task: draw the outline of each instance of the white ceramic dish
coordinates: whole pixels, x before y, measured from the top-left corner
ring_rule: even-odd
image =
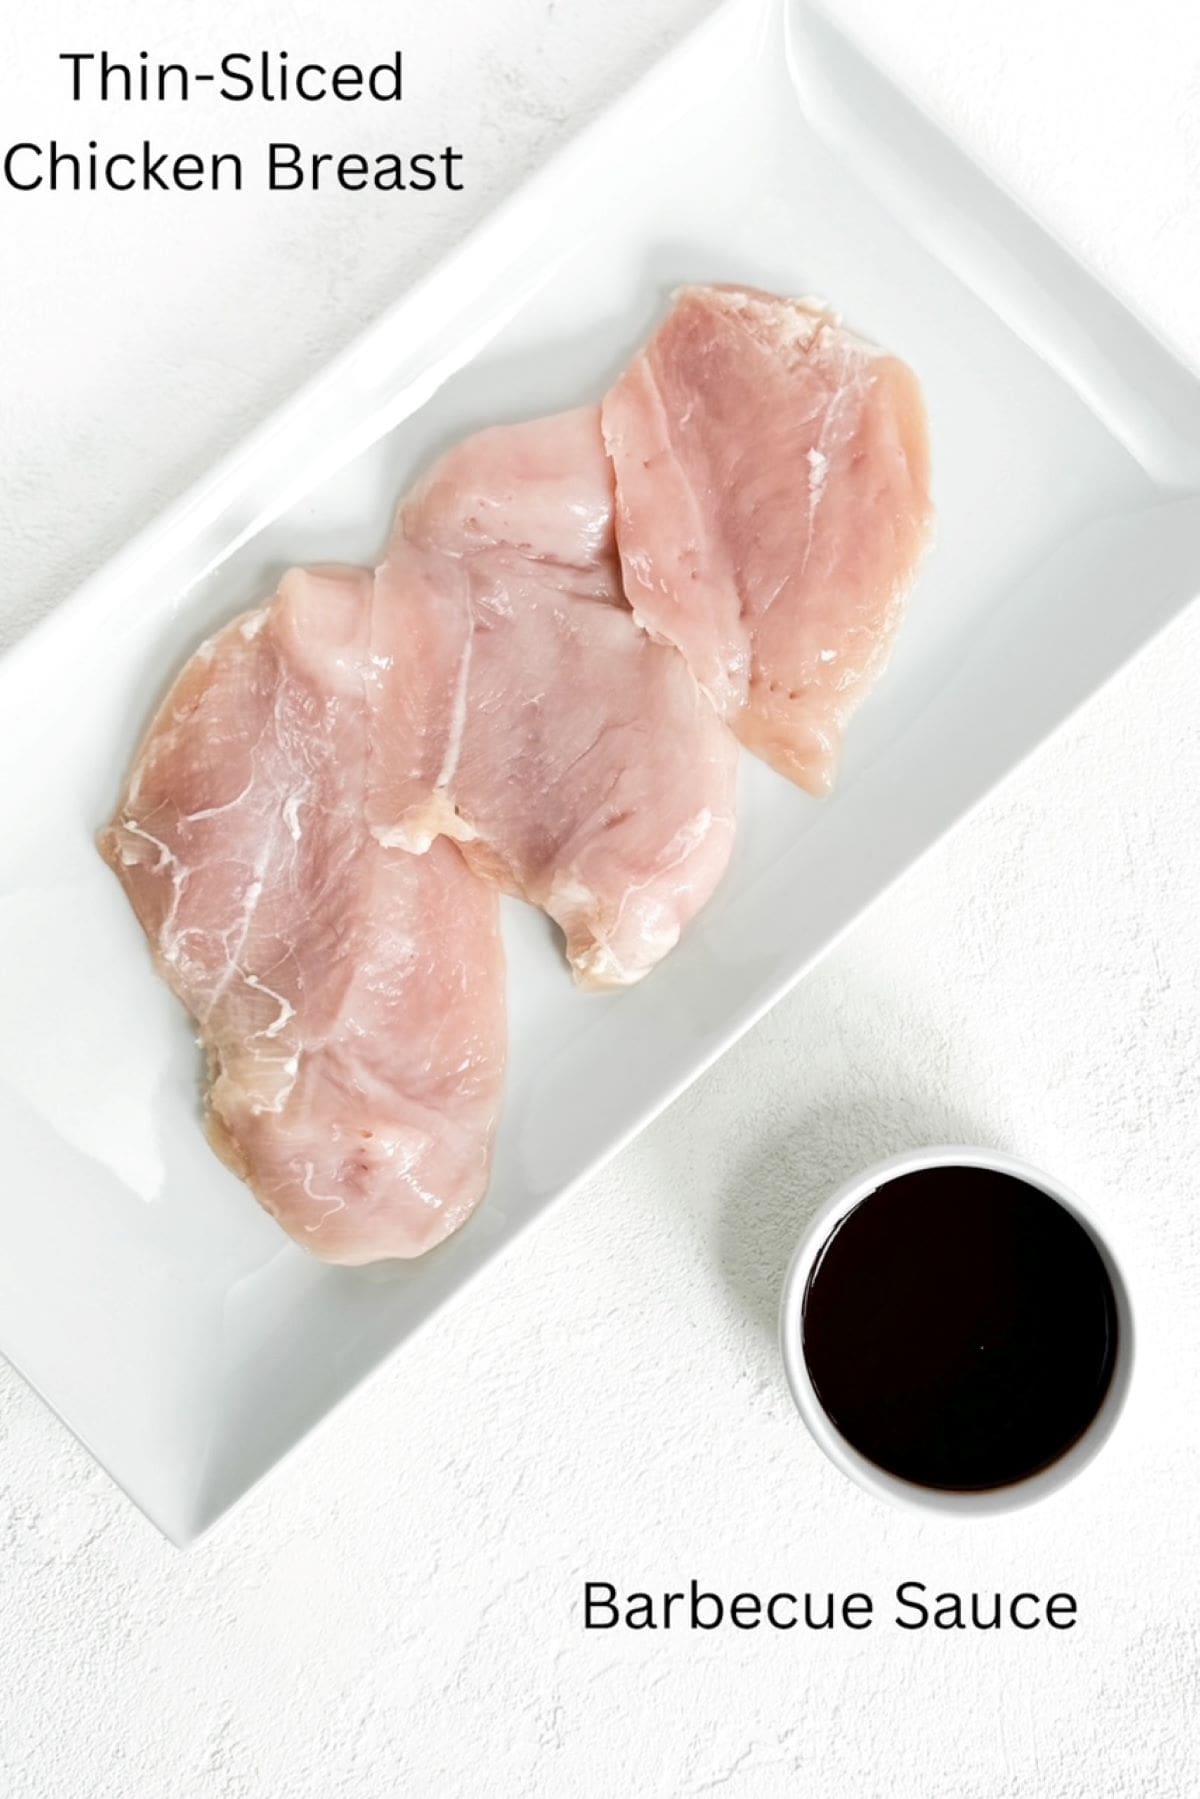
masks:
[[[1108,1440],[1123,1408],[1132,1375],[1135,1346],[1134,1322],[1128,1289],[1116,1257],[1080,1198],[1056,1180],[1015,1156],[973,1148],[942,1146],[901,1154],[877,1164],[844,1184],[811,1219],[790,1262],[781,1298],[779,1328],[781,1354],[792,1398],[811,1435],[834,1464],[874,1496],[907,1508],[964,1517],[985,1517],[1018,1509],[1057,1492],[1083,1470]],[[1112,1284],[1117,1314],[1117,1350],[1111,1381],[1096,1415],[1083,1435],[1059,1458],[1030,1477],[1001,1488],[958,1492],[933,1490],[894,1476],[862,1455],[836,1428],[817,1396],[802,1349],[803,1306],[808,1282],[820,1253],[837,1225],[857,1206],[886,1183],[919,1170],[950,1165],[985,1168],[1009,1175],[1047,1193],[1076,1218],[1092,1238]]]
[[[0,1289],[1,1346],[139,1504],[178,1543],[196,1535],[525,1226],[620,1147],[778,998],[863,908],[1200,588],[1200,386],[1188,372],[816,13],[790,0],[731,0],[198,489],[70,600],[0,668],[0,1126],[6,1161]],[[463,1234],[422,1264],[364,1273],[323,1269],[287,1243],[210,1152],[199,1130],[198,1056],[184,1015],[157,980],[123,897],[91,848],[144,722],[181,660],[214,625],[266,593],[286,562],[376,555],[396,496],[427,457],[473,426],[567,406],[599,394],[682,279],[733,279],[834,298],[853,326],[907,356],[924,381],[932,418],[940,536],[887,679],[853,728],[837,797],[818,805],[745,759],[741,837],[729,878],[682,948],[639,990],[605,999],[576,994],[538,916],[508,906],[513,1058],[491,1196]]]

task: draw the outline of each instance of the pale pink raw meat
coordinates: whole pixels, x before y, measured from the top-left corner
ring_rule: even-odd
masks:
[[[195,1017],[209,1058],[208,1124],[214,1146],[296,1241],[323,1260],[351,1264],[420,1254],[459,1227],[484,1193],[505,1062],[503,968],[494,891],[470,872],[449,842],[420,857],[383,847],[369,827],[372,715],[380,676],[371,652],[372,578],[365,570],[290,572],[271,605],[229,624],[191,657],[160,708],[138,753],[122,805],[99,843],[145,929],[160,971]]]
[[[736,745],[676,652],[640,631],[623,600],[613,533],[613,484],[595,407],[544,420],[483,431],[447,454],[404,504],[378,583],[377,646],[386,665],[386,761],[395,778],[375,821],[383,839],[421,849],[440,831],[458,839],[471,866],[545,910],[563,929],[570,963],[585,986],[625,985],[642,977],[672,946],[718,882],[729,858],[734,826]]]
[[[916,378],[904,363],[849,334],[822,304],[734,288],[698,287],[682,290],[672,311],[603,402],[603,432],[617,475],[617,534],[629,604],[649,632],[678,648],[740,740],[790,778],[816,794],[830,789],[844,725],[885,664],[931,525],[926,417]]]

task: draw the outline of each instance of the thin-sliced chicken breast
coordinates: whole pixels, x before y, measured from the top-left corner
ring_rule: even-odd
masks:
[[[271,604],[232,623],[203,645],[177,677],[138,753],[124,799],[100,843],[146,932],[159,969],[195,1018],[209,1059],[208,1122],[212,1143],[294,1240],[323,1260],[352,1264],[420,1254],[456,1230],[482,1196],[487,1178],[505,1059],[503,973],[495,894],[446,842],[423,857],[384,847],[369,827],[374,702],[381,677],[371,652],[373,581],[366,570],[290,572]]]
[[[916,378],[904,363],[849,334],[822,304],[735,288],[697,287],[681,291],[673,309],[603,402],[603,433],[616,474],[618,539],[626,594],[636,616],[651,633],[680,650],[719,710],[747,746],[810,792],[825,793],[833,783],[844,725],[884,666],[931,528],[926,416]]]
[[[375,821],[383,840],[422,849],[440,832],[457,838],[472,866],[546,911],[562,927],[572,968],[585,986],[619,986],[638,980],[667,952],[712,892],[728,862],[734,829],[736,745],[678,654],[641,631],[624,603],[613,533],[613,483],[594,406],[556,417],[482,432],[449,452],[406,501],[378,581],[377,644],[385,671],[386,761],[395,778]]]

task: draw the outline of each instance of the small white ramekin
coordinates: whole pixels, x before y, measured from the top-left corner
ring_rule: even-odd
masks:
[[[1076,1195],[1057,1181],[1013,1155],[973,1148],[943,1146],[901,1153],[858,1174],[835,1193],[810,1221],[793,1255],[784,1283],[780,1312],[780,1342],[785,1371],[794,1402],[809,1431],[832,1462],[867,1491],[892,1503],[929,1512],[967,1516],[992,1516],[1025,1506],[1058,1491],[1089,1463],[1109,1437],[1121,1411],[1131,1380],[1134,1348],[1133,1318],[1127,1288],[1118,1264],[1091,1216]],[[802,1352],[802,1311],[808,1280],[819,1253],[835,1226],[856,1206],[884,1184],[903,1175],[938,1166],[975,1166],[1010,1175],[1046,1193],[1073,1215],[1091,1237],[1112,1283],[1117,1313],[1117,1352],[1110,1385],[1095,1418],[1079,1439],[1052,1464],[1021,1481],[993,1489],[963,1492],[927,1488],[890,1473],[864,1457],[837,1429],[819,1401]]]

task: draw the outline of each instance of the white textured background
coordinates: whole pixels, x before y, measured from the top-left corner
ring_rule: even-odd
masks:
[[[1200,618],[1193,612],[914,874],[792,996],[592,1187],[564,1207],[190,1555],[168,1549],[9,1370],[0,1371],[0,1792],[20,1799],[391,1799],[393,1795],[811,1794],[832,1799],[1007,1799],[1007,1795],[1190,1796],[1200,1789],[1200,1548],[1198,952],[1200,948]],[[89,110],[66,106],[58,50],[99,47],[203,58],[262,44],[370,61],[403,44],[411,89],[400,132],[382,108],[316,109],[296,132],[314,145],[458,142],[469,155],[469,191],[454,197],[100,197],[0,202],[0,634],[19,633],[291,389],[705,7],[702,0],[441,0],[441,4],[244,0],[235,10],[171,0],[43,0],[0,16],[0,136],[140,137],[237,147],[264,135],[262,108]],[[1005,1144],[1057,1170],[1091,1197],[1127,1254],[1142,1318],[1140,1381],[1120,1436],[1083,1482],[1037,1511],[970,1529],[886,1512],[831,1472],[790,1414],[770,1334],[778,1283],[801,1218],[832,1183],[877,1153],[946,1136]],[[1186,353],[1200,358],[1200,24],[1189,0],[1020,0],[989,10],[946,0],[843,0],[841,11],[929,104]],[[1073,1634],[809,1636],[583,1635],[578,1604],[583,1578],[674,1587],[693,1574],[716,1585],[888,1591],[906,1577],[945,1587],[1072,1589],[1082,1618]]]

